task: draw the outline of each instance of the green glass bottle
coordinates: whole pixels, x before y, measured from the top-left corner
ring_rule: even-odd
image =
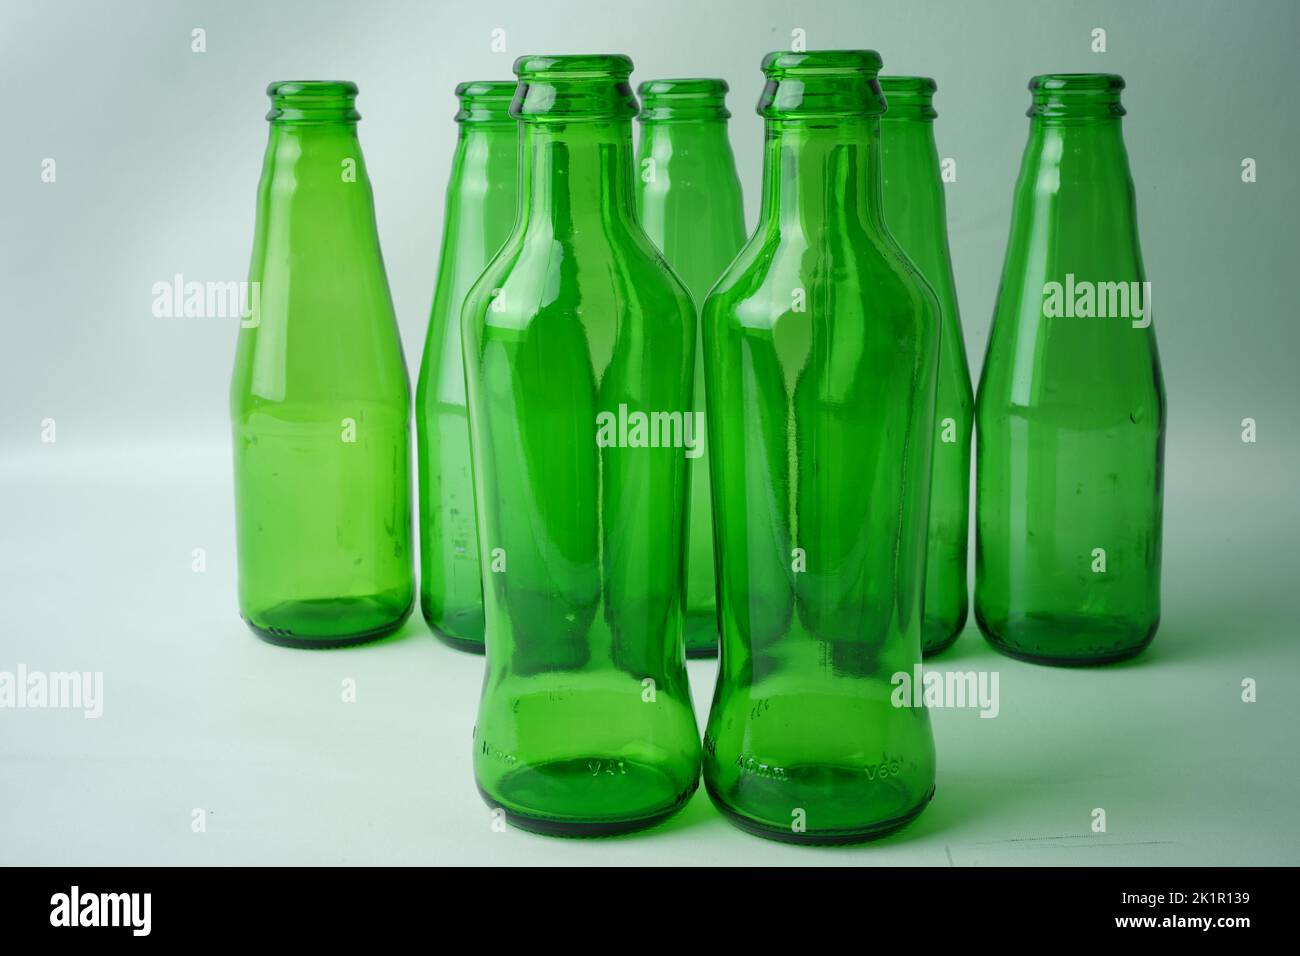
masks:
[[[510,237],[470,292],[463,313],[464,352],[485,604],[487,669],[475,732],[474,767],[479,791],[515,825],[548,834],[599,835],[646,827],[679,808],[698,785],[700,742],[688,690],[683,643],[684,543],[687,489],[685,422],[691,411],[695,314],[689,294],[636,221],[631,125],[637,105],[628,81],[633,64],[623,55],[525,56],[514,64],[520,83],[510,112],[521,120],[520,217]]]
[[[933,79],[917,77],[881,77],[879,81],[889,106],[881,122],[881,141],[885,219],[891,232],[934,291],[940,303],[940,352],[936,407],[936,431],[932,467],[922,649],[925,654],[937,653],[955,642],[967,619],[968,597],[969,479],[974,404],[948,247],[945,202],[933,127],[937,113],[932,105],[936,85]]]
[[[409,386],[377,236],[372,194],[357,136],[356,86],[346,82],[284,82],[271,84],[270,134],[259,191],[249,288],[255,304],[240,330],[231,393],[241,614],[255,632],[272,643],[301,647],[339,646],[373,639],[397,629],[411,610],[414,589],[410,548]]]
[[[1136,225],[1134,191],[1121,130],[1120,76],[1087,74],[1038,76],[1031,80],[1030,134],[1015,193],[1009,244],[977,399],[976,619],[992,646],[1013,656],[1055,665],[1101,663],[1131,656],[1150,643],[1159,621],[1163,467],[1166,403]]]
[[[766,125],[762,203],[758,229],[706,300],[703,327],[722,630],[719,676],[705,737],[704,780],[715,803],[739,826],[757,834],[793,842],[852,843],[890,831],[919,813],[933,792],[935,759],[928,713],[920,706],[895,706],[895,677],[919,667],[927,512],[939,343],[939,302],[884,225],[881,191],[879,56],[873,51],[773,52],[763,62],[767,83],[758,108]]]
[[[510,233],[517,213],[518,135],[509,108],[516,86],[514,82],[466,82],[457,87],[459,134],[446,196],[442,245],[437,280],[416,394],[416,412],[422,613],[435,634],[453,646],[476,652],[483,651],[483,603],[472,484],[460,320],[464,297]]]
[[[638,91],[642,101],[641,134],[638,150],[638,212],[644,229],[688,287],[698,307],[746,239],[741,189],[727,132],[726,81],[719,79],[669,79],[643,82]],[[685,645],[688,657],[711,657],[717,654],[718,633],[711,501],[706,438],[702,434],[689,462],[690,486],[688,528]],[[704,392],[702,346],[697,331],[694,409],[704,412]]]

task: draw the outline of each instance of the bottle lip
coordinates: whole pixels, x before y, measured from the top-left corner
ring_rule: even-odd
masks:
[[[1029,80],[1028,86],[1032,96],[1031,106],[1027,112],[1027,116],[1051,119],[1088,119],[1122,117],[1127,112],[1120,102],[1120,95],[1126,86],[1123,77],[1117,74],[1095,73],[1057,73],[1036,75]]]
[[[937,82],[930,77],[910,76],[879,76],[878,82],[886,98],[887,108],[882,120],[887,121],[891,120],[920,119],[931,120],[939,116],[932,103],[932,98],[937,89]]]
[[[729,92],[730,88],[726,80],[719,78],[663,78],[644,81],[639,85],[637,92],[640,97],[655,96],[689,96],[720,97]]]
[[[636,91],[642,105],[641,122],[659,122],[725,120],[732,116],[725,104],[725,98],[730,89],[729,84],[722,78],[667,78],[643,81]]]
[[[825,50],[803,52],[777,51],[764,56],[762,70],[768,79],[756,110],[765,120],[789,123],[835,121],[879,117],[886,112],[886,102],[877,78],[882,62],[880,55],[874,50]]]
[[[266,92],[272,101],[272,107],[266,117],[268,121],[302,124],[354,123],[362,118],[353,105],[359,89],[353,81],[296,80],[292,81],[274,81],[267,86]]]
[[[455,87],[455,95],[459,102],[459,109],[454,118],[455,122],[479,125],[490,124],[513,124],[514,120],[509,111],[517,86],[516,81],[483,80],[462,82]]]
[[[878,52],[865,49],[852,50],[819,50],[798,52],[786,51],[777,51],[767,54],[762,61],[762,71],[770,77],[787,75],[792,76],[816,74],[832,74],[849,72],[877,74],[884,64]]]
[[[510,109],[510,115],[524,122],[536,124],[586,122],[605,122],[629,120],[640,111],[628,79],[633,69],[631,58],[621,54],[579,54],[575,55],[524,55],[515,60],[514,70],[519,80]]]
[[[1049,91],[1092,93],[1118,92],[1124,89],[1126,84],[1122,76],[1116,74],[1094,73],[1053,73],[1033,76],[1029,82],[1029,89],[1034,92]]]
[[[624,54],[577,54],[573,55],[523,55],[516,60],[513,68],[516,75],[522,80],[549,79],[553,80],[564,79],[576,80],[606,78],[628,78],[633,70],[632,60]]]

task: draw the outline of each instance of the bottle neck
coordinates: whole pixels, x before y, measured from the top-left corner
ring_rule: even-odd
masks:
[[[771,120],[766,121],[763,187],[760,217],[766,225],[776,225],[782,232],[797,231],[810,236],[834,229],[856,229],[878,234],[884,231],[881,186],[880,120],[874,116],[857,116],[830,121],[820,120],[815,122]]]
[[[641,142],[670,142],[676,150],[708,152],[723,150],[731,151],[726,118],[714,118],[683,121],[644,121],[642,125]]]
[[[478,122],[460,122],[458,135],[460,141],[496,143],[505,142],[512,144],[517,143],[516,129],[516,123],[510,119],[506,121]]]
[[[932,204],[941,198],[942,186],[939,174],[939,159],[932,121],[919,117],[886,117],[881,123],[881,140],[882,178],[887,205],[892,193],[910,205],[919,203]],[[887,222],[893,223],[892,216],[886,216]]]
[[[503,175],[508,170],[513,181],[517,168],[519,141],[516,125],[513,121],[506,123],[462,123],[459,128],[453,176],[462,175],[468,168],[481,169],[485,174],[490,171],[492,175]],[[512,195],[517,185],[511,181],[509,188]]]
[[[307,195],[334,195],[343,203],[359,197],[369,201],[369,183],[355,123],[318,123],[306,124],[271,122],[264,172],[264,178],[274,178],[284,194]]]
[[[631,227],[635,222],[635,203],[630,118],[595,122],[545,123],[525,122],[521,124],[521,205],[526,229],[540,228],[560,237],[599,225]]]
[[[1030,79],[1031,105],[1027,112],[1031,121],[1026,163],[1051,169],[1053,173],[1037,183],[1039,191],[1054,191],[1075,186],[1100,188],[1114,186],[1108,179],[1115,176],[1128,181],[1128,164],[1122,136],[1121,118],[1127,113],[1120,99],[1126,83],[1116,74],[1044,74]],[[1096,177],[1096,183],[1088,183],[1089,177]]]
[[[1029,141],[1026,148],[1026,166],[1038,171],[1039,189],[1054,192],[1075,188],[1092,190],[1115,184],[1130,184],[1128,161],[1119,117],[1061,118],[1035,116],[1031,118]],[[1051,172],[1046,179],[1042,178],[1047,170]]]

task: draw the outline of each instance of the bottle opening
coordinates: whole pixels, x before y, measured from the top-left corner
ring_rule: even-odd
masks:
[[[1121,76],[1113,74],[1046,74],[1033,77],[1028,84],[1033,98],[1027,116],[1048,118],[1103,118],[1124,116],[1126,112],[1120,101],[1120,95],[1126,84]]]
[[[267,95],[271,98],[272,106],[266,117],[269,121],[300,124],[321,123],[354,123],[361,118],[354,105],[358,90],[357,84],[348,81],[277,81],[267,86]]]
[[[937,85],[933,79],[926,77],[892,76],[881,76],[878,81],[887,103],[887,111],[883,120],[915,119],[932,120],[938,116],[932,102]]]
[[[878,116],[885,112],[886,103],[877,79],[882,63],[880,55],[871,49],[797,52],[784,51],[771,53],[764,58],[762,68],[768,81],[758,104],[758,113],[766,119],[792,120]]]
[[[714,78],[652,79],[641,84],[637,92],[642,104],[640,119],[644,122],[654,122],[724,120],[731,116],[724,103],[729,87],[725,80]]]
[[[529,122],[570,122],[588,120],[627,120],[638,114],[638,104],[629,82],[633,66],[631,59],[621,54],[585,54],[564,56],[550,55],[523,56],[516,61],[514,69],[519,81],[510,110],[510,115]]]
[[[509,111],[517,86],[515,81],[470,81],[459,84],[454,91],[461,106],[454,118],[457,123],[482,124],[509,124],[515,122]]]

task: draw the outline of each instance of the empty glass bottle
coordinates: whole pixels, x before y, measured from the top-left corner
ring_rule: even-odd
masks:
[[[459,135],[446,197],[443,237],[435,292],[416,395],[416,417],[421,557],[421,610],[434,633],[451,645],[480,653],[483,649],[483,603],[473,497],[460,322],[464,297],[510,233],[517,213],[518,126],[508,110],[516,87],[515,82],[466,82],[457,87]]]
[[[642,100],[641,135],[638,151],[638,211],[644,229],[689,289],[698,308],[746,239],[741,189],[727,132],[726,81],[719,79],[672,79],[643,82],[638,91]],[[688,464],[690,479],[687,561],[685,646],[688,657],[716,656],[718,639],[712,517],[706,437],[701,433]],[[705,408],[702,348],[697,330],[693,408],[703,414]]]
[[[974,405],[948,247],[944,192],[933,128],[937,113],[932,104],[936,85],[933,79],[917,77],[881,77],[879,81],[889,106],[880,123],[885,220],[891,232],[934,291],[940,303],[940,352],[936,407],[936,432],[932,465],[922,649],[926,655],[948,648],[961,632],[968,611],[968,561],[970,452]]]
[[[874,51],[773,52],[763,62],[767,83],[758,108],[766,124],[762,204],[758,229],[706,300],[703,322],[722,629],[720,671],[705,739],[704,778],[711,797],[734,822],[753,833],[794,842],[854,842],[895,829],[918,813],[932,795],[936,762],[928,714],[907,694],[895,706],[895,674],[910,680],[919,664],[927,511],[939,342],[939,302],[885,227],[881,203],[879,56]]]
[[[977,500],[976,619],[992,645],[1013,656],[1055,664],[1101,663],[1130,656],[1150,643],[1158,624],[1166,404],[1136,226],[1134,192],[1121,130],[1120,76],[1044,75],[1031,80],[1030,134],[1016,189],[1008,248],[977,401]]]
[[[633,64],[624,56],[523,56],[514,67],[521,83],[511,110],[521,121],[520,217],[510,237],[470,292],[463,313],[464,350],[485,603],[487,668],[475,735],[474,764],[477,783],[485,799],[521,827],[551,834],[596,835],[644,827],[675,811],[697,788],[700,744],[688,689],[683,646],[684,539],[687,487],[685,421],[690,412],[695,314],[689,295],[636,220],[631,122],[638,108],[628,80]]]
[[[408,457],[409,387],[377,236],[372,195],[357,136],[356,86],[345,82],[284,82],[271,84],[270,136],[260,185],[250,279],[251,312],[240,330],[231,391],[241,614],[256,633],[274,643],[305,648],[364,642],[395,630],[413,605]]]

